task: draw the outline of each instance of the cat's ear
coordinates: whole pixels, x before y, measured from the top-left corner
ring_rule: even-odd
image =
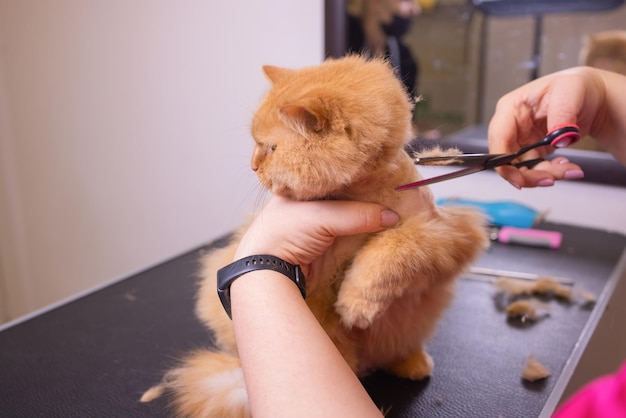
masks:
[[[308,132],[321,132],[325,127],[325,118],[321,115],[301,105],[287,105],[280,108],[279,112],[283,118],[285,120],[289,123],[298,131],[304,134]]]
[[[274,66],[266,65],[262,67],[264,73],[269,80],[273,83],[275,83],[282,78],[292,73],[294,70]]]

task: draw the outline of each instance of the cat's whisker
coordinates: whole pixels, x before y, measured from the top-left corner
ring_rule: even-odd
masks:
[[[267,196],[267,190],[257,181],[249,187],[247,191],[241,200],[242,206],[245,201],[252,200],[252,208],[254,212],[258,212],[262,206],[263,206]]]
[[[258,183],[257,186],[259,188],[259,192],[258,192],[256,197],[254,206],[253,208],[255,212],[258,212],[264,205],[267,200],[269,194],[269,190],[265,188]]]

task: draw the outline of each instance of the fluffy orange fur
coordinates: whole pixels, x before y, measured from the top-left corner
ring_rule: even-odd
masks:
[[[394,187],[421,179],[403,146],[412,138],[411,103],[386,60],[367,60],[359,56],[349,56],[327,61],[318,66],[294,70],[268,66],[262,68],[272,85],[254,116],[251,129],[256,144],[251,163],[262,185],[274,193],[300,200],[339,199],[377,202],[396,211],[402,217],[397,226],[379,233],[339,238],[325,254],[312,265],[307,280],[307,303],[354,371],[361,376],[375,369],[383,369],[404,378],[421,379],[432,374],[433,361],[424,347],[454,295],[455,280],[485,248],[488,242],[483,215],[474,210],[455,207],[437,207],[427,186],[397,193]],[[193,353],[180,367],[169,373],[158,389],[172,389],[180,414],[184,416],[235,416],[222,412],[229,408],[249,414],[246,401],[237,395],[224,396],[226,386],[237,392],[244,385],[233,385],[233,372],[239,369],[233,328],[218,299],[216,291],[216,271],[231,262],[244,226],[227,246],[203,258],[202,282],[197,301],[197,316],[215,333],[216,349]],[[224,388],[214,385],[220,378],[224,378]],[[225,356],[231,363],[219,360]]]

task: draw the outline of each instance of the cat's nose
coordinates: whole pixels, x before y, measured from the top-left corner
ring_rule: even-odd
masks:
[[[255,172],[258,170],[258,166],[256,164],[252,163],[251,165],[251,169]]]

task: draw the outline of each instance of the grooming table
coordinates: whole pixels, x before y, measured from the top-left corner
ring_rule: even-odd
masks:
[[[599,296],[595,307],[582,306],[578,300],[570,303],[549,302],[549,316],[531,326],[508,322],[492,283],[469,277],[459,280],[457,296],[427,349],[436,363],[433,376],[425,381],[413,382],[378,372],[364,379],[365,386],[377,404],[389,411],[388,417],[523,417],[548,416],[554,410],[619,279],[625,274],[626,237],[621,234],[562,224],[544,223],[538,228],[562,231],[563,243],[560,249],[552,250],[495,243],[478,262],[478,266],[571,278],[582,288]],[[194,348],[211,345],[211,335],[193,314],[199,255],[224,243],[222,239],[151,268],[56,308],[2,327],[0,333],[0,417],[165,417],[173,415],[166,396],[144,405],[137,400],[144,391],[160,381],[163,374],[185,353]],[[532,355],[553,373],[545,380],[533,383],[522,382],[521,373],[527,359]]]

